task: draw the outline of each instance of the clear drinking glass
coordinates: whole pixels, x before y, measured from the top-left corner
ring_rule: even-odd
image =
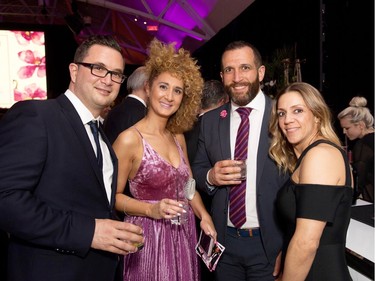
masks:
[[[247,160],[245,159],[236,159],[234,160],[238,162],[237,163],[236,165],[241,168],[241,175],[239,179],[240,180],[245,180],[247,177]]]
[[[177,225],[181,225],[187,222],[188,218],[188,213],[189,203],[186,197],[186,194],[185,189],[182,195],[176,187],[176,199],[182,206],[185,212],[181,212],[179,216],[178,215],[174,217],[171,219],[171,223]]]

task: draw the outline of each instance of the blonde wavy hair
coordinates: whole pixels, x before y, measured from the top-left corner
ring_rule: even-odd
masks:
[[[168,120],[166,128],[173,133],[182,133],[191,129],[197,119],[197,115],[200,109],[203,84],[204,82],[202,77],[196,60],[191,57],[190,53],[182,48],[176,50],[175,43],[165,44],[154,38],[149,45],[149,58],[145,64],[149,78],[148,80],[151,86],[153,82],[161,73],[168,72],[173,76],[183,81],[184,89],[183,99],[179,108]]]
[[[307,107],[311,110],[313,114],[318,120],[319,126],[318,131],[318,135],[323,137],[325,139],[334,143],[341,147],[341,143],[332,126],[332,115],[330,110],[319,91],[311,85],[303,82],[297,82],[292,84],[291,84],[285,88],[276,96],[272,111],[271,119],[270,121],[269,130],[272,137],[269,152],[272,159],[274,159],[280,169],[285,172],[293,172],[296,166],[297,158],[294,152],[292,145],[289,143],[279,127],[278,120],[277,110],[279,98],[283,95],[289,92],[298,92],[302,97]]]

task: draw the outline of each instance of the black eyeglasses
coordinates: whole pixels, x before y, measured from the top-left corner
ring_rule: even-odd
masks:
[[[82,62],[76,62],[76,64],[81,65],[85,67],[90,68],[92,76],[93,75],[102,78],[106,77],[108,74],[109,72],[112,81],[119,84],[123,83],[126,78],[126,77],[123,73],[109,70],[103,66],[98,64],[94,64]]]

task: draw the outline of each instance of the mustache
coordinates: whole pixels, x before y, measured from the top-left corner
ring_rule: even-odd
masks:
[[[238,87],[245,86],[249,86],[253,83],[247,82],[239,82],[237,83],[232,83],[228,86],[231,87],[236,87],[240,86]]]

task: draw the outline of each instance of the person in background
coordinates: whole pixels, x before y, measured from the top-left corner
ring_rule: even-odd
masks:
[[[204,113],[216,108],[228,102],[229,101],[229,97],[225,90],[223,85],[221,81],[215,80],[209,80],[204,83],[204,86],[202,92],[201,107],[198,118],[193,128],[185,133],[186,144],[187,144],[188,155],[190,163],[193,163],[197,149],[198,139],[199,132],[201,119]]]
[[[132,73],[127,79],[127,89],[128,95],[123,99],[121,103],[114,107],[112,109],[109,113],[104,124],[104,130],[111,144],[113,143],[121,132],[127,129],[146,116],[147,108],[147,97],[145,87],[147,79],[147,75],[145,66],[140,66],[132,72]],[[132,196],[127,182],[127,187],[124,189],[125,195]],[[123,212],[118,212],[119,217],[123,220]]]
[[[185,136],[188,154],[189,162],[193,164],[195,156],[197,150],[200,125],[203,114],[224,104],[228,102],[229,97],[225,90],[222,82],[218,80],[209,80],[205,81],[202,92],[201,107],[198,119],[195,123],[193,128],[185,133]],[[213,273],[208,270],[203,262],[201,262],[201,279],[206,281],[213,280]],[[207,210],[211,210],[211,198],[204,192],[200,193],[203,202]]]
[[[103,109],[100,113],[99,122],[100,120],[101,124],[105,124],[104,123],[108,115],[112,108],[113,104],[113,103],[110,105],[109,105]]]
[[[199,280],[198,256],[195,251],[197,237],[194,214],[198,216],[201,221],[200,226],[205,233],[216,239],[216,232],[211,218],[204,207],[199,194],[194,188],[185,189],[191,175],[183,132],[190,129],[193,125],[200,102],[203,83],[196,61],[192,59],[189,52],[181,48],[176,51],[173,44],[166,45],[154,38],[149,47],[149,58],[146,63],[146,68],[148,79],[146,90],[149,102],[146,117],[120,134],[114,143],[113,147],[119,160],[118,187],[116,198],[116,210],[126,212],[125,221],[141,225],[143,229],[145,238],[144,249],[131,256],[124,256],[124,280],[154,280],[195,281]],[[128,180],[134,198],[124,195],[123,190]],[[184,221],[179,225],[173,223],[177,215],[177,221]]]
[[[144,65],[134,70],[132,74],[128,77],[127,82],[127,90],[128,94],[121,103],[112,108],[108,115],[104,124],[104,130],[109,140],[112,144],[120,133],[126,129],[130,127],[140,120],[146,115],[147,107],[147,98],[145,90],[145,84],[147,80],[147,75]]]
[[[358,96],[357,97],[353,97],[349,104],[349,106],[338,114],[339,121],[345,135],[351,141],[356,140],[353,148],[352,159],[353,172],[355,175],[355,183],[358,194],[362,199],[374,203],[374,119],[370,111],[366,106],[367,102],[366,98]]]
[[[218,234],[218,242],[226,247],[215,271],[215,276],[217,281],[238,280],[246,280],[263,281],[274,280],[279,271],[279,259],[282,243],[282,234],[277,222],[275,208],[275,203],[277,192],[289,177],[279,172],[275,162],[268,156],[269,142],[269,135],[268,128],[272,105],[272,101],[260,89],[260,82],[264,79],[265,70],[260,53],[253,45],[243,41],[236,41],[229,44],[225,49],[221,59],[221,75],[225,89],[230,98],[230,102],[206,113],[202,116],[198,145],[198,150],[192,168],[198,188],[212,196],[211,214]],[[239,152],[244,154],[243,159],[247,159],[247,171],[245,180],[240,180],[241,170],[237,165],[238,161],[234,160]],[[236,143],[237,133],[241,123],[238,145],[236,150]],[[247,123],[249,130],[242,130]]]
[[[106,281],[114,279],[119,256],[138,251],[134,243],[143,242],[142,229],[138,226],[116,220],[114,216],[114,208],[117,178],[117,160],[109,142],[103,134],[97,135],[99,114],[103,109],[114,101],[125,78],[123,72],[125,64],[121,48],[111,36],[91,36],[77,48],[73,62],[68,65],[71,79],[68,90],[57,98],[43,101],[31,100],[16,103],[0,121],[0,221],[0,228],[10,234],[8,253],[8,280],[17,281],[25,280],[32,281],[50,280],[59,281]]]
[[[283,251],[283,273],[280,280],[285,281],[320,281],[324,280],[337,281],[347,281],[351,280],[345,257],[345,250],[346,236],[349,223],[352,198],[352,178],[350,166],[345,152],[342,148],[339,140],[332,127],[332,120],[330,111],[319,91],[309,84],[301,82],[297,82],[288,86],[277,95],[270,124],[270,130],[272,137],[270,152],[271,157],[276,161],[281,171],[290,172],[291,176],[290,180],[279,192],[277,202],[277,213],[282,217],[285,234],[285,243]]]

